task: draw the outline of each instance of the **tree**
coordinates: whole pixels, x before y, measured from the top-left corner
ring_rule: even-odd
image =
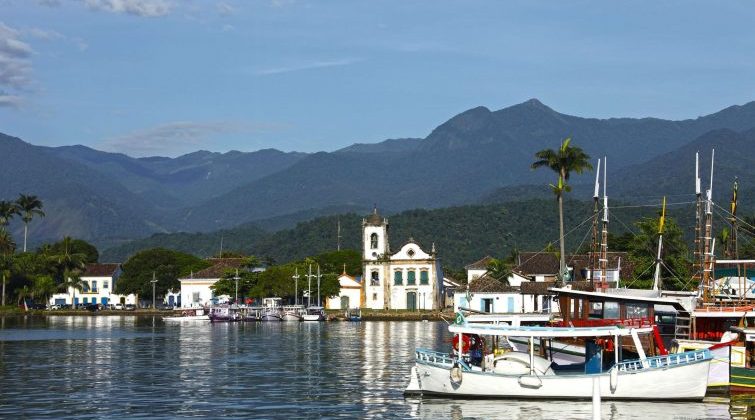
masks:
[[[562,140],[561,146],[558,150],[546,149],[540,151],[535,154],[537,160],[530,165],[534,169],[541,167],[548,167],[559,175],[556,185],[551,184],[552,189],[557,198],[559,210],[559,227],[560,233],[559,237],[560,247],[560,272],[559,277],[562,281],[567,272],[565,260],[564,229],[563,202],[563,196],[565,192],[569,192],[571,188],[568,184],[570,173],[573,172],[580,174],[586,170],[592,170],[592,166],[589,162],[589,157],[580,147],[570,147],[571,137]]]
[[[44,204],[36,197],[38,196],[20,194],[19,198],[15,201],[19,212],[24,223],[24,241],[23,252],[27,252],[27,247],[28,225],[33,219],[36,216],[44,217],[45,213],[41,210]]]
[[[19,209],[14,202],[6,201],[0,201],[0,228],[5,228],[9,225],[12,218],[16,215],[20,215]]]
[[[76,293],[77,289],[80,292],[86,289],[87,285],[81,278],[80,275],[81,272],[77,270],[66,270],[63,274],[64,278],[63,282],[59,284],[58,288],[65,291],[71,290],[72,294],[72,298],[71,300],[73,309],[76,309],[77,306],[76,301]]]
[[[48,275],[43,275],[39,276],[35,276],[32,287],[32,298],[41,298],[42,302],[47,302],[52,294],[54,294],[57,289],[54,279]]]
[[[507,285],[509,285],[509,277],[512,273],[512,264],[500,259],[493,258],[488,262],[487,269],[487,275],[498,281]]]
[[[54,270],[58,274],[59,280],[66,281],[66,274],[82,273],[85,269],[87,256],[85,253],[75,252],[74,247],[74,240],[70,237],[66,237],[61,241],[61,245],[58,249],[58,252],[48,256]]]
[[[73,254],[79,254],[83,256],[83,263],[97,263],[99,259],[99,253],[96,247],[84,240],[67,237],[60,241],[53,244],[46,244],[39,248],[38,252],[47,255],[58,255],[67,252]]]
[[[5,307],[6,299],[6,284],[7,278],[10,274],[10,271],[13,266],[13,255],[16,245],[11,236],[8,232],[1,228],[0,229],[0,271],[2,274],[2,294],[1,305]]]
[[[690,278],[691,270],[691,262],[689,258],[689,248],[684,239],[682,231],[673,218],[666,217],[663,238],[663,247],[662,260],[665,267],[662,271],[661,281],[664,289],[675,290],[681,290],[688,286],[685,280]],[[652,282],[653,268],[656,262],[658,238],[658,218],[644,218],[634,224],[639,228],[639,232],[631,241],[628,247],[629,257],[634,266],[633,279],[643,287],[648,287]]]
[[[163,295],[169,290],[177,290],[180,286],[179,278],[189,276],[193,272],[209,267],[211,263],[191,255],[162,248],[154,248],[141,251],[129,258],[123,266],[123,273],[116,285],[116,292],[123,294],[133,293],[148,298],[152,298],[152,284],[153,272],[157,281],[155,285],[155,295]]]

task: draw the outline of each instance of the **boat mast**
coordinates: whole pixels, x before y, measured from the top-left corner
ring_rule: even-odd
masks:
[[[699,176],[699,153],[696,153],[695,162],[695,186],[696,200],[695,223],[695,238],[693,262],[693,280],[696,280],[700,284],[702,279],[703,245],[702,235],[703,231],[703,204],[701,188],[701,180]]]
[[[663,234],[665,222],[666,202],[666,198],[664,195],[663,199],[662,210],[661,215],[659,221],[659,227],[658,231],[659,237],[658,242],[656,264],[654,277],[654,281],[652,290],[656,291],[660,290],[660,281],[661,261],[661,257],[663,241]]]
[[[318,307],[321,307],[320,294],[320,282],[321,280],[320,267],[318,263],[317,268],[317,301]]]
[[[602,160],[598,159],[595,181],[594,192],[593,199],[594,197],[594,206],[592,230],[592,238],[589,257],[588,269],[590,284],[594,290],[594,277],[595,271],[598,265],[598,257],[600,253],[600,247],[598,231],[600,208],[599,190],[600,190],[599,180],[601,161]]]
[[[310,307],[311,305],[311,280],[312,276],[311,263],[310,263],[307,277],[308,279],[308,289],[307,302],[307,306]]]
[[[703,271],[702,275],[703,293],[703,302],[711,302],[713,297],[712,290],[713,287],[711,278],[712,276],[712,269],[714,262],[714,253],[715,242],[712,236],[712,188],[715,150],[713,148],[711,160],[711,169],[710,184],[709,188],[706,192],[705,219],[705,226],[703,242]]]
[[[338,218],[337,227],[337,251],[340,251],[341,235],[341,229],[340,218]]]
[[[735,176],[732,192],[732,198],[730,204],[730,212],[731,232],[728,247],[729,258],[738,259],[739,257],[738,252],[738,248],[737,229],[738,231],[736,212],[737,214],[738,194],[738,180]]]
[[[295,280],[295,305],[298,305],[298,281],[299,277],[298,272],[298,266],[295,270],[295,275],[291,277]]]
[[[608,236],[608,202],[606,190],[607,180],[606,173],[607,175],[607,159],[604,155],[603,162],[604,169],[603,174],[603,209],[602,232],[600,264],[601,272],[600,287],[604,293],[608,286],[606,279],[607,275],[607,258]]]

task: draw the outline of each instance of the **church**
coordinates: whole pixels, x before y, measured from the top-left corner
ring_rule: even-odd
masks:
[[[376,208],[372,214],[363,220],[363,303],[364,308],[374,309],[434,310],[442,308],[443,285],[442,281],[443,277],[440,262],[437,258],[434,243],[430,252],[426,252],[411,238],[395,252],[391,251],[388,233],[389,224],[387,219],[380,216]]]

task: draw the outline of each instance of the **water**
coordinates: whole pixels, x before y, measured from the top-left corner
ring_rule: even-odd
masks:
[[[403,397],[415,346],[445,348],[450,337],[444,323],[428,322],[165,324],[160,318],[128,316],[55,316],[46,318],[0,318],[0,417],[111,418],[169,418],[182,417],[215,418],[222,416],[245,418],[317,418],[321,417],[376,418],[472,419],[477,418],[540,419],[590,418],[591,402],[576,402],[407,399]],[[699,403],[603,402],[603,418],[639,419],[664,418],[687,419],[747,418],[752,409],[747,403],[724,399]]]

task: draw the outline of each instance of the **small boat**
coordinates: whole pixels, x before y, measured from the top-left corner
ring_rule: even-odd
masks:
[[[455,324],[449,325],[449,331],[454,334],[454,350],[449,353],[420,349],[415,350],[415,366],[411,369],[410,382],[404,393],[410,395],[435,395],[451,397],[582,399],[591,399],[596,392],[604,399],[645,400],[702,400],[706,393],[708,372],[713,357],[707,349],[682,353],[647,357],[643,345],[653,339],[653,327],[624,327],[620,325],[592,327],[553,327],[492,325],[467,323],[462,314],[458,312]],[[556,339],[584,340],[586,352],[581,364],[558,365],[549,358],[551,344],[543,345],[536,353],[534,343],[537,337],[541,343],[549,343]],[[526,337],[529,342],[528,351],[514,351],[498,348],[495,344],[511,337]]]
[[[184,309],[180,311],[180,315],[168,316],[163,317],[163,320],[167,322],[174,322],[197,321],[209,321],[210,319],[209,314],[208,316],[203,308],[197,309]]]
[[[307,313],[302,316],[302,321],[323,321],[326,319],[325,315],[324,308],[317,306],[311,306],[307,308]]]
[[[359,308],[350,308],[346,310],[345,315],[346,320],[350,321],[355,322],[361,321],[362,318],[361,313],[361,309]]]
[[[306,310],[303,305],[287,305],[282,307],[282,321],[293,321],[297,322],[302,321],[303,314],[306,314]]]
[[[234,322],[241,321],[242,317],[237,306],[222,305],[222,306],[211,307],[210,310],[209,318],[211,322]]]
[[[265,322],[272,321],[283,321],[283,314],[281,304],[281,298],[275,297],[270,298],[263,298],[263,305],[260,320]]]

